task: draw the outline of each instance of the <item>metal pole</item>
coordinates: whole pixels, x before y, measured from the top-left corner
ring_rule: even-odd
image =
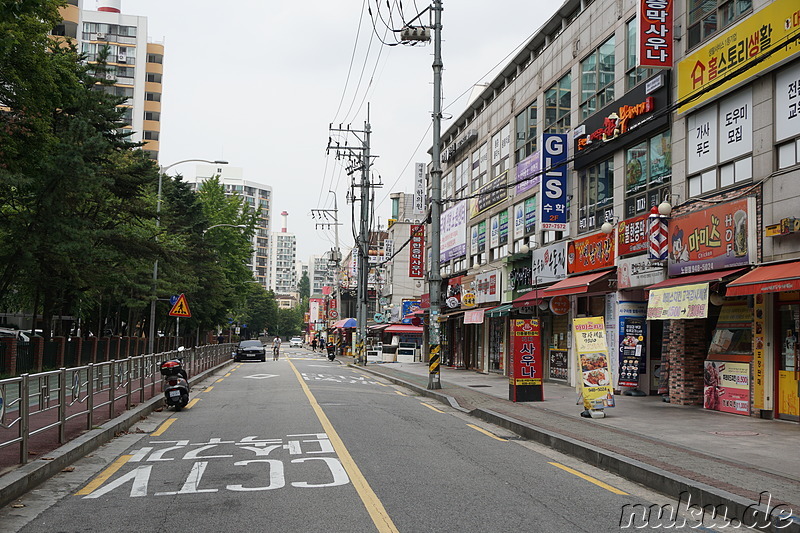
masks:
[[[369,248],[369,198],[370,137],[371,127],[369,121],[369,107],[368,105],[367,119],[365,123],[361,187],[361,228],[359,237],[358,292],[358,298],[359,304],[357,316],[357,340],[356,344],[357,354],[357,364],[366,365],[364,346],[366,335],[366,328],[368,301]]]
[[[156,259],[153,266],[152,287],[150,314],[148,341],[148,352],[152,354],[154,351],[155,323],[157,296],[158,263],[158,259]],[[162,199],[162,188],[163,174],[165,170],[163,166],[159,166],[159,171],[156,218],[156,228],[160,228],[160,215]]]
[[[440,343],[439,318],[441,296],[440,245],[441,189],[441,178],[442,174],[440,156],[441,132],[441,93],[442,71],[443,66],[441,54],[441,14],[443,9],[441,0],[434,0],[432,8],[434,12],[434,52],[433,71],[434,75],[433,86],[433,136],[431,178],[430,266],[428,275],[430,306],[429,329],[429,376],[428,389],[441,389],[440,368]]]
[[[338,208],[336,194],[334,193],[334,218],[335,226],[334,224],[335,234],[335,258],[334,285],[336,300],[336,307],[339,318],[341,319],[341,294],[339,288],[340,267],[341,255],[339,246],[338,219]]]

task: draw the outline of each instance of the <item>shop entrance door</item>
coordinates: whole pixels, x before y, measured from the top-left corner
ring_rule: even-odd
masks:
[[[800,332],[800,304],[783,304],[779,306],[778,318],[779,328],[777,337],[782,342],[777,346],[776,363],[777,372],[776,381],[776,396],[777,400],[776,413],[777,418],[800,421],[800,367],[798,359],[798,350],[800,346],[798,339]]]

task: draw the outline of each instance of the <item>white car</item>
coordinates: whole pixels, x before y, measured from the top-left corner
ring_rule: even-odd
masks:
[[[302,347],[303,343],[303,341],[301,337],[292,337],[289,342],[290,347]]]

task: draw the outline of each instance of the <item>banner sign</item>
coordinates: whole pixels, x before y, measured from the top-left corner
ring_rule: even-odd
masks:
[[[414,188],[413,205],[412,213],[415,215],[423,215],[426,211],[426,206],[427,202],[426,197],[425,163],[416,163],[415,166]]]
[[[567,244],[567,273],[570,274],[582,273],[615,266],[614,265],[615,257],[615,240],[613,234],[607,234],[601,232],[571,241]]]
[[[647,313],[647,320],[672,320],[706,318],[708,314],[709,283],[700,283],[652,290],[649,294]]]
[[[566,231],[567,227],[567,171],[566,162],[568,158],[567,134],[558,134],[544,133],[543,138],[543,161],[542,165],[545,171],[541,184],[541,231]]]
[[[519,162],[516,167],[516,176],[515,195],[519,195],[539,185],[541,181],[541,158],[539,152],[535,152]]]
[[[411,225],[410,230],[411,234],[409,246],[410,250],[409,263],[409,278],[424,278],[424,225],[419,225]]]
[[[471,219],[483,212],[505,200],[508,196],[507,180],[508,172],[504,173],[477,191],[477,197],[470,199],[469,214]]]
[[[656,284],[666,279],[666,272],[663,266],[659,264],[651,262],[646,254],[628,257],[620,257],[617,261],[617,290],[645,287]]]
[[[578,356],[578,365],[585,409],[601,409],[607,407],[614,407],[615,403],[613,394],[612,377],[608,359],[605,326],[603,317],[574,318],[572,329]]]
[[[648,214],[644,214],[621,221],[617,227],[617,252],[620,257],[630,255],[642,253],[647,251],[648,243],[648,236],[647,227]]]
[[[704,408],[735,414],[750,415],[750,365],[745,363],[706,361],[704,371]]]
[[[499,231],[498,235],[499,241],[499,245],[502,246],[508,244],[509,230],[508,210],[503,210],[499,215]]]
[[[715,98],[722,93],[752,77],[755,72],[762,74],[796,53],[796,45],[791,44],[800,32],[800,17],[797,13],[797,0],[776,0],[750,15],[727,31],[718,33],[677,64],[678,77],[677,92],[680,105],[678,112],[682,113],[702,103]],[[733,72],[737,73],[719,85],[710,87]]]
[[[471,288],[475,294],[477,304],[496,302],[500,302],[500,282],[501,270],[493,270],[489,272],[477,274],[471,284]]]
[[[538,286],[544,284],[548,284],[565,278],[567,271],[567,245],[565,241],[563,241],[541,248],[537,248],[533,250],[532,255],[533,283]]]
[[[420,300],[403,300],[400,307],[400,313],[403,318],[401,319],[401,323],[406,324],[410,324],[412,319],[410,318],[404,318],[409,315],[419,310],[421,305]]]
[[[674,38],[673,31],[673,0],[638,0],[638,49],[637,58],[638,66],[644,68],[672,68],[674,56],[673,51],[673,42]]]
[[[510,384],[514,386],[535,385],[541,386],[543,377],[543,364],[541,352],[541,333],[539,319],[517,319],[511,321],[512,349],[512,356],[513,360],[511,369]]]
[[[461,201],[453,207],[443,212],[441,216],[440,239],[440,262],[445,262],[455,258],[463,257],[466,253],[467,211],[467,201]]]
[[[556,380],[567,381],[568,379],[568,350],[558,349],[549,349],[549,377]]]
[[[755,335],[753,341],[754,350],[753,387],[753,407],[757,409],[765,409],[766,371],[765,346],[766,342],[765,338],[766,326],[765,318],[766,314],[765,297],[762,293],[754,296],[754,317]]]
[[[669,224],[669,276],[675,276],[749,265],[756,258],[755,198],[743,198],[686,214],[673,217]]]

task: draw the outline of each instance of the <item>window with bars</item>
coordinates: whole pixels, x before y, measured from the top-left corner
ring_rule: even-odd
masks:
[[[604,42],[580,63],[581,73],[581,98],[580,111],[582,120],[587,118],[614,100],[614,71],[615,55],[614,50],[615,38],[613,35]]]
[[[549,133],[565,133],[571,128],[570,117],[571,95],[571,74],[567,73],[557,82],[545,92],[545,119],[544,132]]]

